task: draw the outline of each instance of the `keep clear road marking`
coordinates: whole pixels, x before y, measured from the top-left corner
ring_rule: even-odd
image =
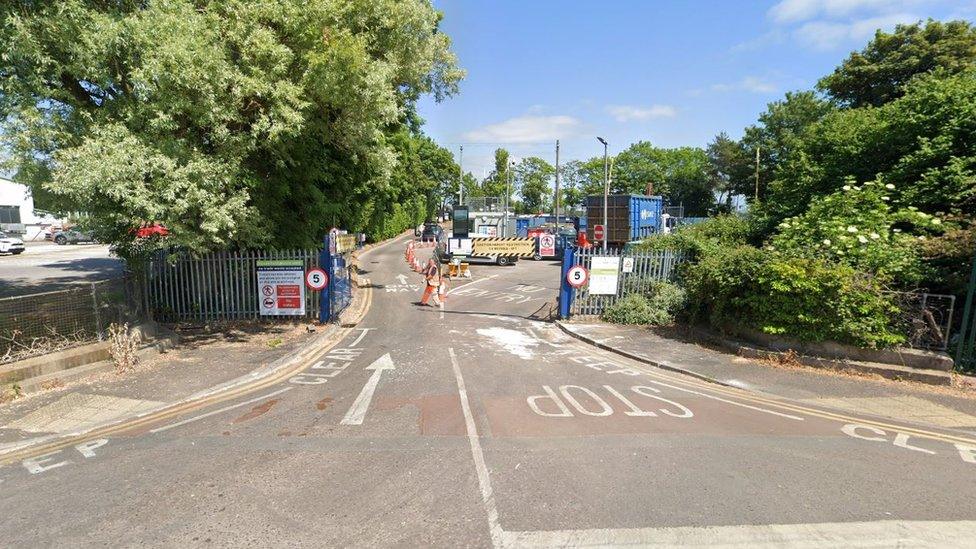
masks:
[[[476,469],[478,481],[483,502],[486,508],[490,534],[494,547],[502,547],[504,532],[500,524],[497,510],[489,475],[479,437],[470,407],[464,382],[453,347],[448,349],[457,385],[468,439]]]
[[[389,353],[382,356],[364,369],[367,370],[372,370],[373,373],[357,398],[342,420],[340,421],[340,425],[361,425],[364,419],[373,395],[378,384],[383,371],[395,369],[394,365]]]
[[[598,547],[617,546],[702,547],[707,546],[770,548],[802,546],[808,548],[904,546],[959,547],[971,544],[976,521],[877,521],[869,522],[755,525],[621,528],[539,531],[505,531],[501,526],[489,473],[472,413],[465,385],[454,349],[448,348],[457,385],[468,438],[486,515],[493,547]]]
[[[242,402],[216,410],[186,419],[182,421],[154,429],[148,431],[153,434],[164,431],[215,415],[243,406],[269,398],[293,389],[293,387],[285,387],[285,388]]]

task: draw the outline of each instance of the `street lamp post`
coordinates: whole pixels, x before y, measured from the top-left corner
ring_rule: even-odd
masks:
[[[606,252],[607,248],[607,237],[609,236],[608,219],[608,210],[609,180],[608,147],[608,143],[603,137],[596,137],[604,146],[604,189],[603,212],[603,222],[604,236],[602,244],[603,251]]]
[[[508,237],[509,215],[508,211],[509,209],[509,204],[511,184],[511,175],[512,169],[515,165],[514,161],[511,161],[507,170],[506,187],[506,191],[504,203],[503,230],[503,237]]]

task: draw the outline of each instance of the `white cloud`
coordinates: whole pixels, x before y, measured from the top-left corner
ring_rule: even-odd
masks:
[[[463,140],[473,142],[498,143],[529,143],[543,141],[548,141],[575,136],[582,131],[582,121],[567,115],[540,116],[526,115],[512,118],[495,124],[490,124],[462,134]]]
[[[871,38],[877,29],[890,30],[898,24],[912,23],[919,20],[919,16],[908,13],[896,13],[847,22],[823,21],[813,21],[805,23],[795,30],[795,35],[798,41],[803,44],[818,50],[829,50],[841,47],[847,46],[849,42],[862,42]]]
[[[711,91],[721,92],[744,91],[754,93],[772,93],[777,91],[778,87],[765,79],[753,76],[747,76],[736,82],[732,83],[725,83],[715,84],[710,87]]]
[[[645,120],[655,118],[674,117],[677,113],[677,109],[669,105],[660,105],[656,104],[646,108],[637,106],[619,105],[610,105],[605,110],[619,122],[626,122],[634,120]]]
[[[848,17],[858,13],[875,15],[900,12],[915,6],[934,3],[939,0],[782,0],[769,9],[767,14],[772,21],[779,24],[797,23],[817,18],[834,19]]]

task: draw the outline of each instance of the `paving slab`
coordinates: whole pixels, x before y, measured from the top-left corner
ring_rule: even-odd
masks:
[[[184,329],[181,334],[182,345],[177,349],[156,355],[138,364],[133,371],[123,374],[102,371],[75,382],[60,384],[54,379],[46,390],[0,405],[0,446],[6,446],[41,435],[72,432],[179,401],[206,389],[232,380],[283,357],[293,354],[317,334],[308,330],[306,324],[272,324],[250,323],[235,325],[218,330]]]

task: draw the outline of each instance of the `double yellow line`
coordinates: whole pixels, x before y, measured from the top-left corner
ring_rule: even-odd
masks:
[[[152,414],[101,428],[75,436],[60,438],[49,443],[32,446],[0,456],[0,466],[54,452],[92,439],[103,438],[120,432],[129,431],[164,421],[179,415],[233,399],[268,388],[281,382],[308,368],[318,359],[327,354],[351,332],[353,327],[341,327],[331,339],[320,349],[316,351],[307,359],[248,385],[233,388],[194,401],[177,404]],[[364,301],[358,322],[368,313],[372,300],[372,289],[366,286]]]
[[[649,375],[674,382],[735,398],[739,400],[755,404],[761,404],[824,419],[875,427],[888,431],[906,434],[949,443],[956,443],[976,447],[976,439],[902,425],[897,425],[876,420],[846,415],[842,413],[812,408],[780,400],[768,398],[746,390],[729,387],[696,379],[692,380],[682,378],[681,373],[667,374],[650,370],[642,364],[640,369]]]

